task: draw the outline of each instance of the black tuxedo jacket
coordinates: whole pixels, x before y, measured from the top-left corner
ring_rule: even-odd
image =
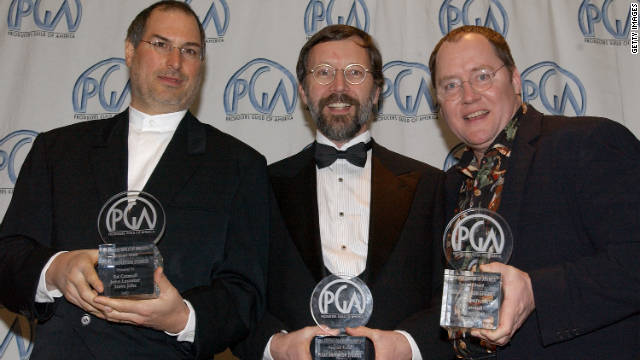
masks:
[[[372,172],[369,247],[365,272],[360,276],[370,288],[373,296],[373,314],[367,326],[387,330],[405,330],[413,336],[425,357],[438,352],[451,353],[451,346],[440,339],[442,333],[438,325],[439,306],[431,308],[434,301],[439,304],[441,296],[442,269],[441,234],[443,222],[443,173],[439,170],[391,151],[375,143],[372,149]],[[242,359],[260,359],[269,337],[281,330],[293,331],[315,323],[310,313],[309,302],[313,288],[327,273],[323,264],[319,226],[316,185],[316,167],[313,156],[314,144],[299,153],[269,166],[270,178],[282,218],[274,217],[270,247],[267,299],[267,311],[265,317],[248,339],[233,350]]]
[[[8,309],[39,319],[33,359],[137,359],[210,358],[227,347],[229,343],[244,337],[263,312],[268,244],[269,190],[265,159],[255,151],[234,138],[200,122],[188,112],[182,120],[144,189],[159,199],[166,212],[166,231],[158,246],[164,258],[164,272],[171,282],[195,308],[197,325],[195,343],[178,342],[163,332],[145,328],[107,322],[91,316],[88,326],[81,322],[84,311],[61,298],[49,305],[35,304],[34,299],[39,275],[47,260],[57,251],[96,248],[100,242],[96,227],[98,214],[105,200],[127,188],[127,153],[128,111],[109,119],[80,123],[38,135],[23,166],[0,231],[0,300]]]
[[[636,187],[640,180],[640,144],[630,132],[618,123],[603,118],[544,116],[530,106],[527,113],[521,118],[511,157],[508,164],[499,212],[509,223],[514,235],[514,250],[509,264],[530,274],[536,308],[507,346],[499,350],[498,357],[502,359],[640,359],[640,192]],[[462,179],[458,171],[452,169],[447,172],[447,214],[452,217]]]

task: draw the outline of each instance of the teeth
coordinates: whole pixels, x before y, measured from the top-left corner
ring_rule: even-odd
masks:
[[[332,103],[327,105],[328,107],[333,108],[345,108],[350,106],[351,105],[347,103],[343,103],[342,102],[338,103]]]
[[[477,111],[466,116],[465,115],[465,119],[467,119],[475,117],[486,114],[489,111],[485,110],[479,110],[481,111]]]

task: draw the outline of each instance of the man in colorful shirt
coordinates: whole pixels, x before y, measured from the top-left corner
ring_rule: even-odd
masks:
[[[447,217],[469,208],[487,208],[501,214],[510,225],[514,238],[514,250],[509,264],[493,263],[480,266],[480,271],[502,273],[503,298],[498,328],[494,330],[471,329],[470,334],[481,341],[476,345],[457,339],[454,343],[459,355],[468,358],[546,359],[567,358],[594,359],[637,359],[640,355],[640,262],[636,259],[640,253],[640,192],[632,190],[640,180],[640,143],[626,128],[608,118],[545,116],[521,100],[521,79],[505,39],[493,30],[477,26],[464,26],[454,30],[441,39],[431,54],[429,65],[441,114],[454,134],[467,146],[459,164],[447,172]]]

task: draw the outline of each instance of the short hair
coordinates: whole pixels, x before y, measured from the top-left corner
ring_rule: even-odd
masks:
[[[503,36],[497,32],[487,27],[471,25],[466,25],[453,30],[447,34],[437,43],[432,52],[429,59],[429,67],[431,75],[431,82],[433,87],[435,88],[436,70],[436,57],[440,48],[445,41],[454,42],[458,41],[462,36],[469,33],[473,33],[481,35],[487,39],[492,45],[498,58],[504,63],[506,68],[511,72],[515,69],[515,64],[509,47]]]
[[[382,72],[382,58],[380,52],[371,36],[365,32],[355,27],[337,24],[325,27],[315,34],[305,43],[300,52],[296,68],[297,76],[299,83],[302,84],[307,73],[308,61],[309,53],[314,46],[324,42],[337,41],[347,39],[353,36],[360,38],[358,45],[365,49],[368,53],[371,68],[369,70],[373,78],[375,85],[382,88],[384,84],[384,80]]]
[[[136,48],[140,42],[145,31],[147,22],[153,10],[157,9],[163,11],[177,10],[193,17],[198,26],[200,37],[200,43],[202,50],[202,58],[204,58],[206,48],[205,37],[205,32],[197,15],[187,3],[171,0],[165,0],[163,1],[159,1],[142,10],[134,19],[131,23],[128,28],[126,39],[128,41]]]

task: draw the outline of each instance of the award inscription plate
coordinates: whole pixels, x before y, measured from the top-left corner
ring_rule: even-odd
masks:
[[[153,298],[159,296],[159,290],[156,285],[153,278],[155,270],[162,265],[163,261],[160,253],[156,246],[164,233],[165,223],[165,213],[159,201],[150,194],[136,191],[118,193],[108,200],[102,208],[98,217],[98,231],[104,244],[99,245],[98,274],[104,285],[103,295],[110,297],[121,297],[138,299]]]
[[[340,329],[340,334],[336,336],[316,336],[313,340],[310,347],[311,353],[314,360],[350,359],[354,360],[363,359],[375,359],[373,344],[368,338],[349,336],[345,334],[345,327],[356,327],[366,325],[373,311],[373,299],[370,291],[364,282],[357,277],[330,275],[319,281],[312,293],[310,303],[312,317],[318,326],[326,330],[333,329]]]
[[[511,255],[513,244],[513,239],[510,228],[504,219],[498,214],[488,209],[472,208],[458,214],[448,223],[443,239],[443,249],[447,260],[453,269],[445,269],[444,278],[440,325],[454,333],[456,329],[475,328],[496,329],[499,322],[499,312],[501,297],[501,274],[495,273],[477,272],[479,265],[494,262],[506,263]]]

